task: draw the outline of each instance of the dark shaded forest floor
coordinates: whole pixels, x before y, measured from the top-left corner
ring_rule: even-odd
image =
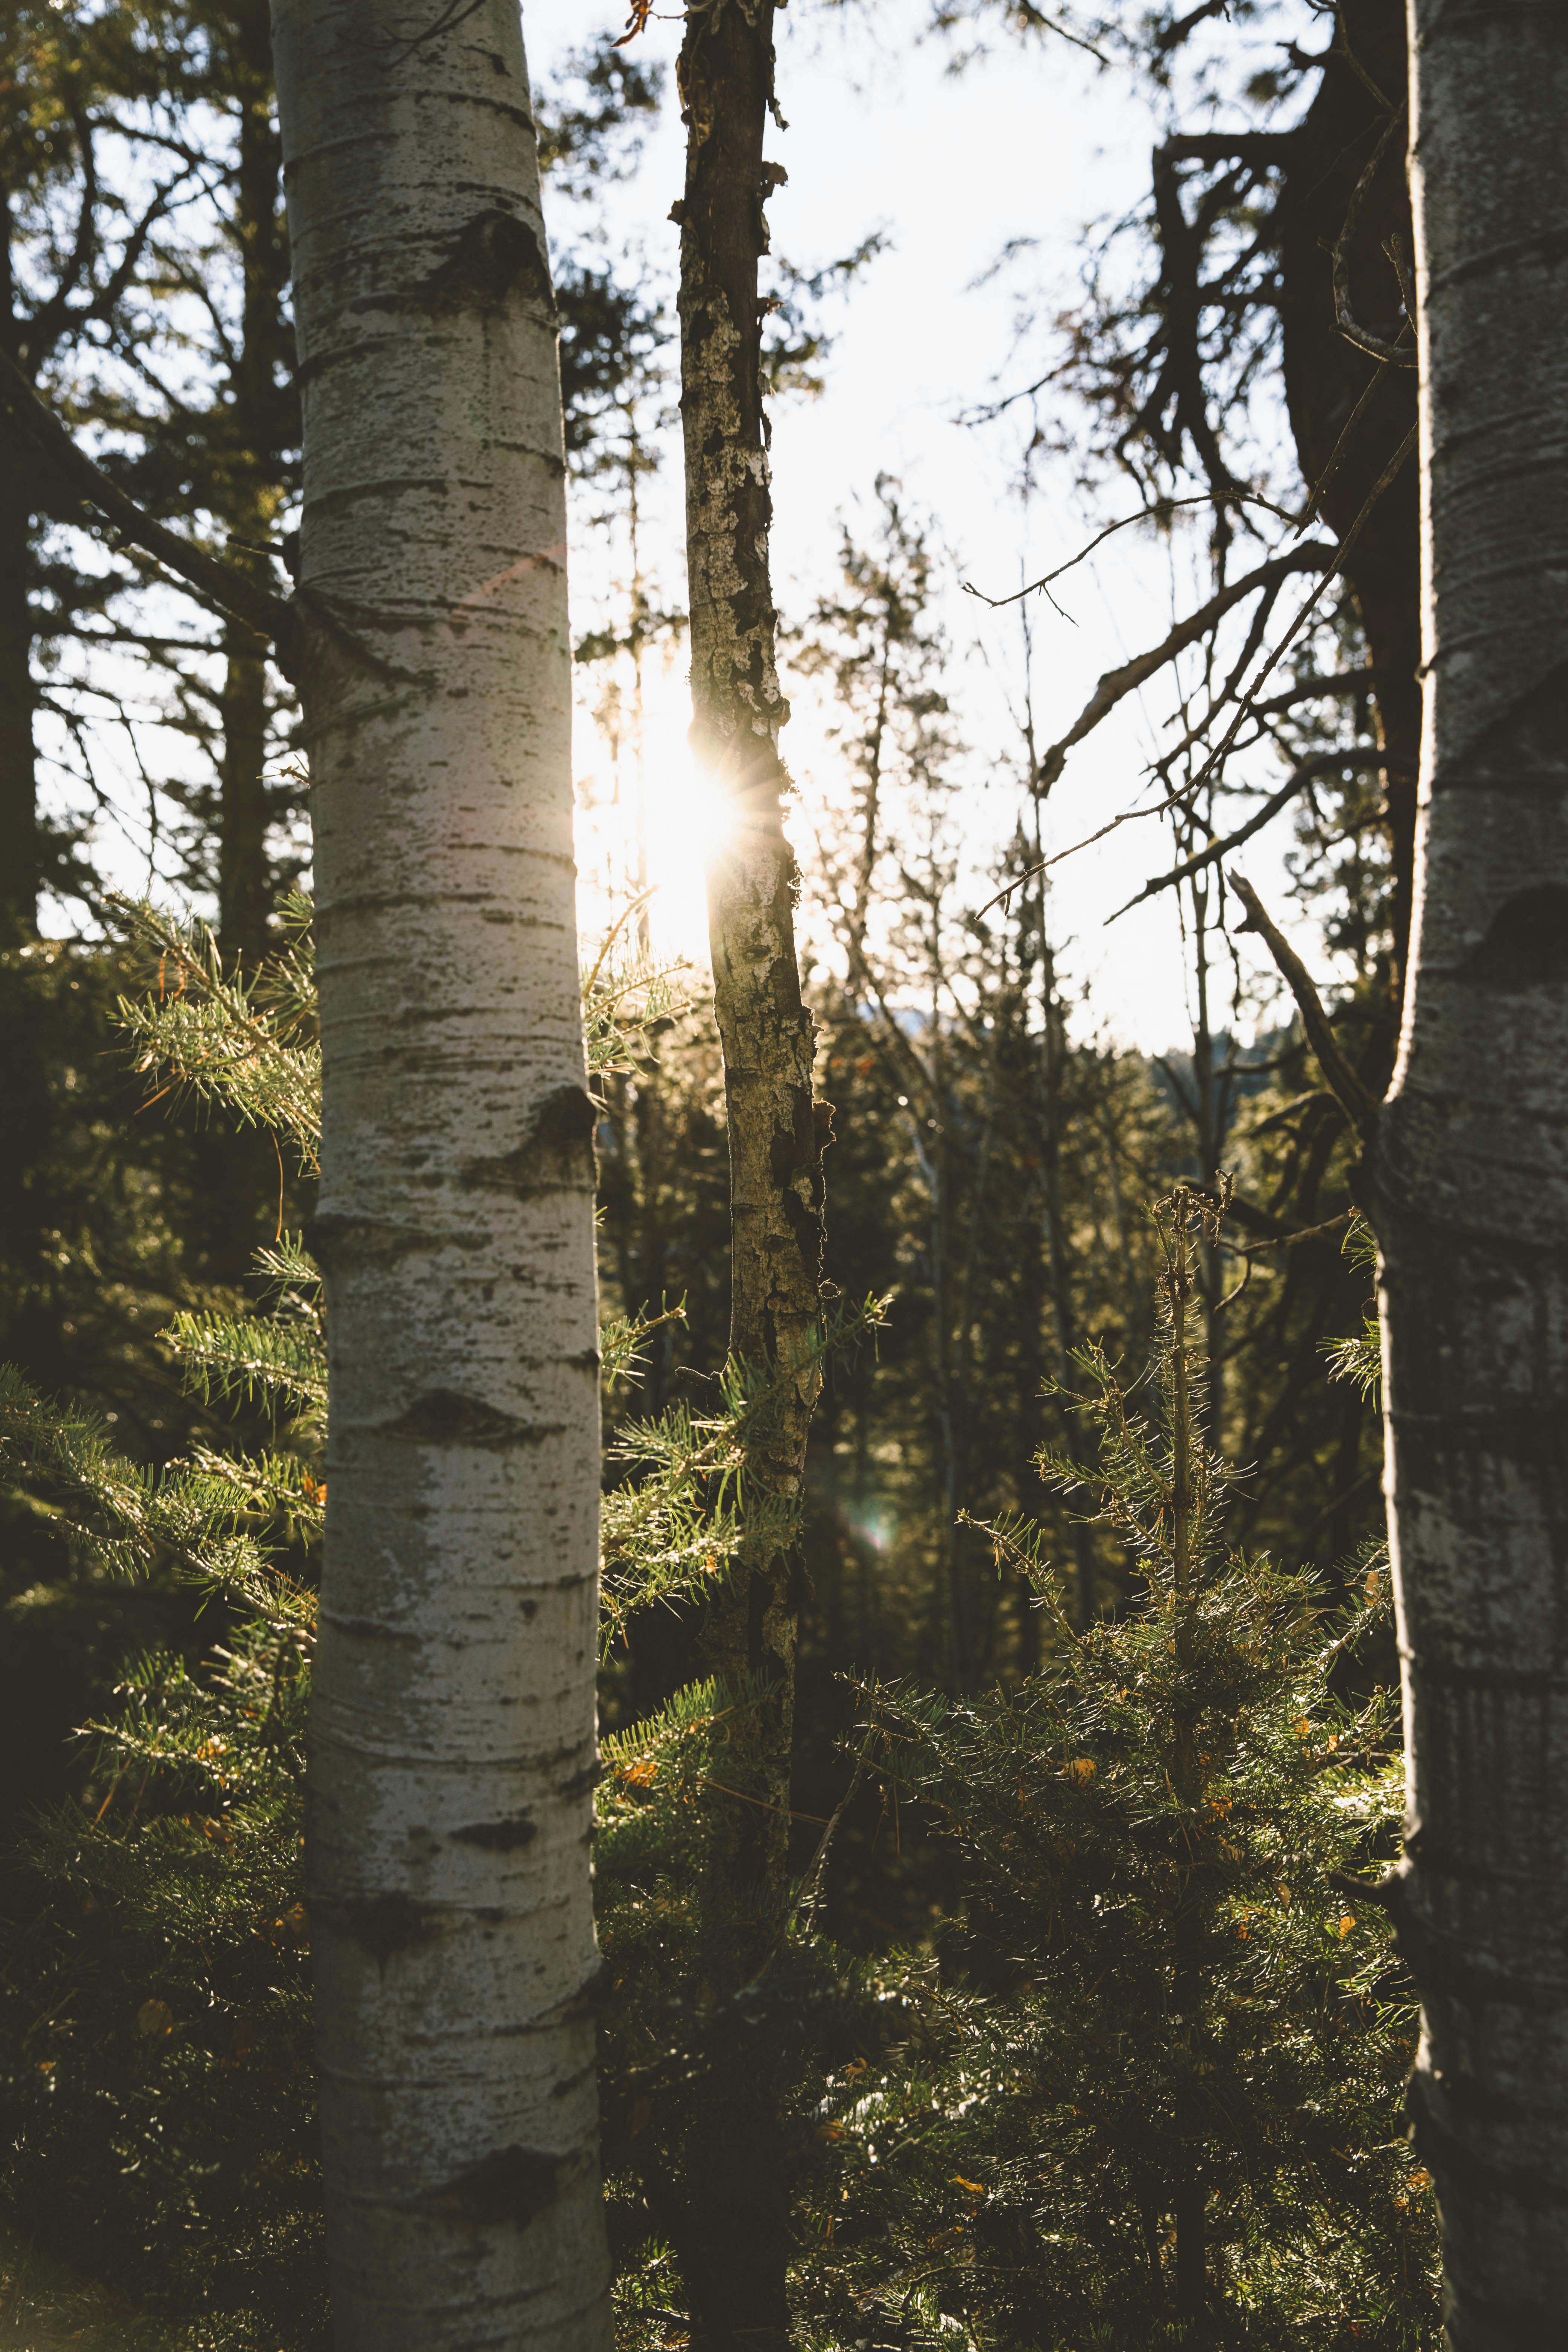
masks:
[[[5,2212],[0,2210],[0,2352],[56,2352],[56,2347],[73,2347],[73,2352],[174,2352],[189,2339],[138,2310],[129,2297],[112,2293],[75,2273],[61,2260],[38,2249]]]

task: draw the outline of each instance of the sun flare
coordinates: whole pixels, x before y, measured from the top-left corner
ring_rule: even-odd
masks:
[[[686,740],[689,715],[685,681],[672,667],[647,677],[639,726],[606,725],[602,712],[579,715],[576,840],[580,883],[580,919],[585,939],[605,931],[631,898],[647,890],[649,945],[658,958],[677,956],[705,965],[708,955],[706,878],[708,865],[731,835],[732,808],[718,784],[700,770]]]

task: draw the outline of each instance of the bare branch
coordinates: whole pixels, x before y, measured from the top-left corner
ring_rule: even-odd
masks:
[[[1242,1246],[1237,1254],[1247,1258],[1272,1250],[1291,1248],[1344,1232],[1358,1213],[1353,1208],[1315,1225]]]
[[[990,597],[968,582],[962,583],[963,591],[996,610],[1006,606],[1037,591],[1047,590],[1052,583],[1084,561],[1110,537],[1127,528],[1150,520],[1163,525],[1176,509],[1215,504],[1213,495],[1207,492],[1185,498],[1156,500],[1133,514],[1118,520],[1100,531],[1079,553],[1028,585],[1000,598]],[[1237,493],[1234,500],[1226,499],[1219,503],[1257,504],[1289,522],[1296,519],[1260,494]]]
[[[0,350],[0,401],[24,436],[66,483],[128,542],[153,557],[220,614],[274,643],[286,658],[297,626],[293,607],[246,574],[226,565],[153,519],[102,473],[39,398],[9,356]]]
[[[1387,756],[1376,746],[1352,746],[1315,753],[1300,762],[1281,786],[1230,835],[1214,841],[1169,871],[1150,880],[1108,920],[1112,921],[1163,889],[1176,886],[1226,856],[1253,836],[1281,813],[1300,789],[1314,777],[1350,766],[1363,770],[1382,770]]]
[[[1239,699],[1237,712],[1227,733],[1192,781],[1190,788],[1194,790],[1213,774],[1234,747],[1240,729],[1256,708],[1253,698],[1258,688],[1277,666],[1303,627],[1328,586],[1342,572],[1344,563],[1380,498],[1394,481],[1417,444],[1418,426],[1413,425],[1369,493],[1353,523],[1331,552],[1331,560],[1259,670],[1248,694]]]
[[[1393,137],[1405,121],[1406,110],[1403,103],[1390,117],[1352,193],[1342,226],[1332,253],[1332,278],[1337,322],[1343,336],[1358,348],[1386,363],[1415,369],[1417,354],[1405,343],[1414,326],[1408,312],[1394,342],[1360,326],[1352,314],[1347,258],[1348,247],[1363,202]]]
[[[1344,550],[1313,541],[1289,550],[1226,586],[1182,621],[1160,644],[1130,662],[1101,676],[1094,692],[1066,735],[1043,754],[1034,782],[1036,793],[1047,792],[1062,773],[1068,751],[1097,727],[1117,704],[1180,652],[1201,637],[1227,612],[1251,593],[1266,592],[1293,573],[1327,569],[1335,564]]]
[[[1237,929],[1253,930],[1261,937],[1297,1003],[1308,1038],[1328,1086],[1357,1134],[1369,1143],[1375,1130],[1378,1107],[1341,1049],[1310,975],[1271,919],[1249,882],[1233,871],[1226,877],[1246,908],[1248,920]]]

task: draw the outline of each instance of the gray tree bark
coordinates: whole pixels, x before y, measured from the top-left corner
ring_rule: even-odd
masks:
[[[336,2339],[343,2352],[607,2352],[611,2333],[597,2158],[592,1995],[597,1971],[590,1888],[599,1454],[591,1106],[585,1090],[574,920],[563,448],[556,337],[523,49],[516,0],[402,11],[376,0],[274,0],[273,18],[304,408],[304,499],[297,656],[311,760],[323,1061],[323,1147],[315,1244],[326,1272],[331,1367],[328,1523],[312,1733],[308,1890],[316,1964],[324,2172]]]
[[[1410,0],[1412,188],[1418,252],[1426,692],[1414,958],[1399,1062],[1380,1124],[1372,1200],[1382,1246],[1388,1493],[1406,1710],[1409,1812],[1394,1911],[1422,1993],[1424,2026],[1411,2096],[1417,2147],[1435,2177],[1443,2219],[1447,2332],[1455,2352],[1513,2352],[1562,2345],[1568,2305],[1568,13],[1558,0]]]

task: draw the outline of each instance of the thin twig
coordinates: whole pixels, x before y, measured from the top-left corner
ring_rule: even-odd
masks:
[[[1107,539],[1123,530],[1146,521],[1163,522],[1177,509],[1215,504],[1211,492],[1185,498],[1158,500],[1105,527],[1079,552],[1039,579],[1003,598],[992,598],[968,582],[962,583],[963,591],[994,609],[1004,608],[1039,590],[1047,590],[1056,580],[1088,559]],[[1292,522],[1295,519],[1261,494],[1237,493],[1218,502],[1223,504],[1258,504],[1282,520]]]
[[[1111,922],[1165,888],[1176,886],[1230,854],[1270,823],[1313,777],[1352,765],[1365,769],[1379,769],[1386,765],[1386,754],[1375,746],[1352,746],[1345,749],[1315,753],[1300,762],[1280,788],[1230,835],[1214,841],[1166,873],[1150,879],[1136,895],[1107,919]]]
[[[826,1825],[824,1833],[802,1882],[802,1891],[796,1906],[797,1914],[803,1904],[805,1907],[805,1931],[811,1932],[820,1903],[822,1881],[832,1842],[844,1815],[858,1791],[880,1726],[873,1719],[858,1757],[854,1771],[844,1794]]]
[[[1386,363],[1413,368],[1417,364],[1415,352],[1404,348],[1404,341],[1415,323],[1407,314],[1394,342],[1361,327],[1352,314],[1348,274],[1347,247],[1363,204],[1389,144],[1405,117],[1406,108],[1403,103],[1389,119],[1352,193],[1341,232],[1332,251],[1332,277],[1336,320],[1342,333],[1355,346]]]
[[[1237,928],[1258,933],[1296,1000],[1308,1037],[1324,1077],[1355,1132],[1369,1143],[1374,1134],[1378,1106],[1342,1051],[1312,979],[1274,923],[1248,882],[1234,871],[1226,877],[1247,911],[1248,921]]]
[[[1355,1218],[1357,1211],[1350,1209],[1331,1219],[1310,1227],[1240,1247],[1237,1254],[1247,1257],[1276,1249],[1291,1248],[1343,1231]]]
[[[296,627],[292,606],[246,573],[226,565],[154,520],[102,473],[41,400],[20,368],[0,350],[0,400],[20,430],[65,481],[126,540],[164,565],[219,613],[285,649]]]
[[[1100,677],[1094,691],[1068,732],[1044,752],[1032,785],[1037,793],[1047,791],[1061,775],[1068,751],[1097,727],[1117,703],[1205,634],[1242,599],[1255,593],[1265,593],[1295,572],[1326,568],[1330,575],[1345,552],[1348,541],[1337,547],[1310,541],[1286,551],[1238,580],[1230,583],[1174,626],[1157,646]]]

